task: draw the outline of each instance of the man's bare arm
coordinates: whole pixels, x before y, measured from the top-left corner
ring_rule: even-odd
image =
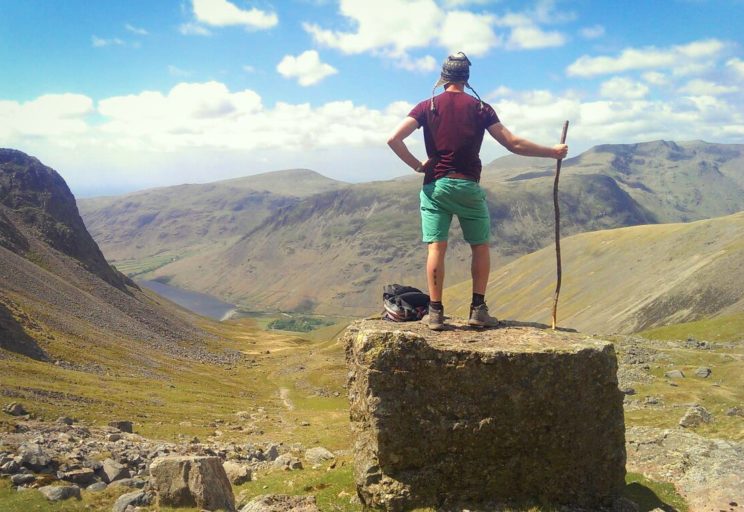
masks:
[[[564,144],[558,144],[552,147],[542,146],[521,137],[514,135],[501,123],[496,123],[488,127],[488,131],[494,139],[511,152],[523,156],[552,158],[557,159],[563,159],[567,154],[568,146]]]
[[[413,169],[418,171],[424,164],[412,154],[407,147],[404,140],[416,130],[419,126],[417,121],[411,117],[406,117],[392,133],[388,140],[388,145],[399,158],[406,164]]]

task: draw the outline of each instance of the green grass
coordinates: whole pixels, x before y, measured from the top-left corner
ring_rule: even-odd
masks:
[[[700,340],[728,342],[744,341],[744,313],[728,315],[692,322],[684,323],[661,327],[641,332],[642,336],[650,339],[665,340],[684,340],[691,337]]]
[[[688,508],[686,502],[676,491],[672,484],[652,481],[637,473],[628,473],[626,476],[626,487],[624,496],[635,502],[639,507],[639,512],[647,512],[665,505],[673,507],[680,512],[687,512]]]

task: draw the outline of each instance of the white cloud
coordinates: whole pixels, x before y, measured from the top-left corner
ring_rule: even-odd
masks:
[[[698,96],[714,96],[736,92],[740,90],[738,86],[727,86],[700,79],[693,79],[679,89],[679,92],[685,93]]]
[[[707,61],[718,56],[725,47],[724,43],[715,39],[697,41],[684,45],[679,45],[666,48],[647,47],[639,49],[633,48],[624,49],[618,57],[605,56],[591,57],[584,55],[568,66],[567,71],[568,76],[578,76],[589,77],[604,74],[618,73],[633,70],[683,67],[689,65],[703,64]]]
[[[430,72],[437,69],[437,62],[435,58],[429,55],[416,59],[414,59],[406,54],[399,57],[396,62],[396,66],[409,71]]]
[[[92,46],[95,47],[118,46],[125,46],[126,42],[118,38],[104,39],[106,38],[100,38],[95,35],[91,37]]]
[[[452,52],[463,51],[469,55],[480,56],[485,54],[493,47],[499,44],[500,40],[494,32],[492,26],[494,22],[494,17],[487,15],[481,15],[463,11],[453,11],[447,13],[439,33],[440,44]]]
[[[251,29],[267,29],[273,27],[278,24],[278,18],[275,13],[263,11],[256,8],[245,10],[239,8],[232,3],[226,0],[193,0],[193,11],[197,20],[208,25],[220,27],[234,25],[241,25]]]
[[[443,19],[444,13],[433,0],[379,0],[372,2],[353,0],[340,0],[340,13],[351,21],[358,28],[353,32],[336,31],[324,29],[315,24],[306,23],[302,26],[318,44],[337,49],[347,54],[357,54],[373,50],[390,49],[392,54],[399,55],[409,50],[426,46],[435,38],[436,31]]]
[[[208,36],[212,33],[206,28],[196,23],[190,22],[188,23],[184,23],[179,26],[179,32],[183,35],[187,35]]]
[[[483,55],[493,48],[506,46],[510,50],[532,49],[565,45],[566,37],[557,31],[546,31],[537,23],[553,23],[571,18],[572,15],[556,13],[551,1],[542,1],[534,11],[522,13],[511,13],[501,17],[486,13],[479,13],[461,9],[465,5],[475,3],[467,1],[443,2],[441,6],[433,0],[380,0],[373,2],[354,0],[340,0],[340,14],[347,19],[353,28],[349,30],[331,30],[314,23],[303,23],[304,30],[311,35],[316,44],[339,50],[346,54],[368,53],[396,61],[396,66],[408,69],[421,69],[418,65],[412,66],[409,52],[434,45],[450,51],[462,51],[475,56]],[[495,27],[506,27],[508,31],[508,41],[495,31]]]
[[[565,36],[559,32],[555,31],[546,32],[535,25],[521,25],[513,28],[507,42],[507,48],[512,49],[533,49],[563,46],[566,41]]]
[[[730,68],[736,72],[740,76],[738,77],[744,78],[744,62],[740,59],[736,58],[732,58],[726,62],[726,66]]]
[[[649,90],[648,86],[638,82],[622,77],[615,77],[602,83],[600,87],[600,95],[612,99],[639,99],[644,97],[648,94]]]
[[[653,85],[660,86],[668,85],[669,81],[665,74],[659,72],[651,71],[641,74],[642,78],[647,82]]]
[[[255,67],[251,65],[245,65],[241,67],[245,72],[250,73],[254,73],[257,71]]]
[[[134,34],[143,36],[149,34],[148,31],[143,28],[136,27],[128,23],[126,24],[125,25],[125,29],[130,32]]]
[[[5,139],[29,137],[51,137],[56,138],[58,143],[66,143],[70,138],[74,139],[88,131],[89,127],[86,121],[86,117],[94,112],[92,100],[87,95],[69,94],[50,94],[41,96],[31,101],[21,103],[13,101],[0,101],[0,136]]]
[[[580,30],[580,34],[583,38],[588,39],[596,39],[602,37],[605,33],[605,27],[601,25],[597,24],[589,27],[585,27]]]
[[[301,86],[308,86],[316,84],[328,76],[339,72],[329,64],[321,62],[317,51],[313,50],[308,50],[297,56],[285,55],[276,68],[279,73],[286,78],[296,78]]]

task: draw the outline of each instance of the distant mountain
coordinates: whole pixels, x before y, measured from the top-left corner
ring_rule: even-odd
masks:
[[[563,280],[558,311],[559,325],[593,333],[631,333],[663,325],[679,323],[744,312],[744,211],[733,215],[690,223],[639,226],[580,234],[562,241]],[[551,312],[556,276],[555,252],[553,247],[546,248],[518,259],[491,273],[487,298],[492,313],[500,318],[550,323]],[[470,283],[464,282],[445,290],[445,302],[451,312],[465,314],[470,301]]]
[[[234,240],[261,224],[272,211],[295,204],[302,198],[326,191],[342,188],[347,184],[330,179],[310,170],[295,169],[204,184],[183,185],[146,190],[121,196],[80,199],[78,203],[87,227],[95,238],[105,249],[107,258],[114,261],[146,258],[153,255],[171,254],[180,258],[178,251],[192,252],[212,249],[215,243]]]
[[[89,369],[94,360],[98,364],[106,353],[110,361],[124,359],[143,371],[153,363],[149,356],[155,353],[172,357],[213,361],[223,357],[206,351],[205,341],[212,337],[196,326],[196,318],[151,294],[143,292],[127,277],[110,267],[80,218],[73,195],[59,174],[36,159],[15,150],[0,149],[0,349],[16,354],[44,361],[57,361],[67,367]],[[0,350],[0,359],[8,357]]]
[[[174,285],[205,292],[257,309],[290,309],[367,314],[378,310],[381,285],[397,281],[425,287],[423,269],[426,247],[420,243],[418,201],[420,178],[358,184],[325,183],[326,189],[300,197],[284,195],[288,190],[286,174],[261,176],[262,200],[251,207],[235,211],[227,207],[238,192],[226,189],[228,181],[213,184],[212,197],[200,188],[172,188],[115,198],[81,201],[83,216],[109,259],[126,272],[161,279]],[[744,210],[744,146],[698,142],[678,143],[659,141],[639,144],[598,146],[564,163],[560,189],[563,235],[632,225],[697,220]],[[494,268],[552,243],[554,226],[552,195],[554,161],[508,156],[486,165],[482,181],[490,206]],[[447,272],[449,284],[469,277],[468,251],[455,226],[451,238]]]

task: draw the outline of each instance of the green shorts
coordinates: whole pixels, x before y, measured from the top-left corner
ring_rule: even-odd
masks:
[[[477,245],[489,242],[490,228],[490,219],[484,192],[477,182],[463,179],[441,178],[431,183],[424,185],[420,193],[420,206],[422,223],[423,241],[428,243],[448,240],[448,234],[453,214],[457,215],[466,241],[471,245]]]

